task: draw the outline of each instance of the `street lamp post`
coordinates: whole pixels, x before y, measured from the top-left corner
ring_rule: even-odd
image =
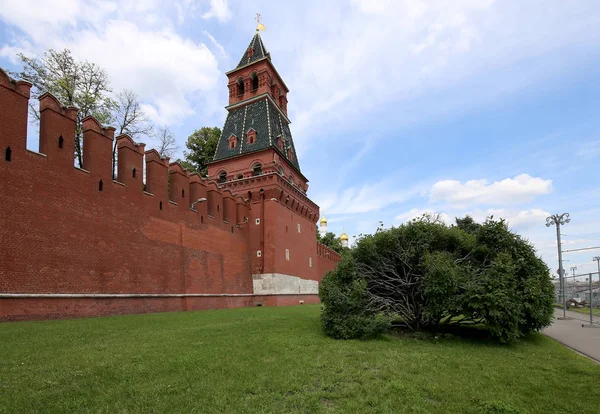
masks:
[[[557,214],[547,217],[546,222],[547,220],[546,226],[549,227],[553,225],[556,225],[557,241],[559,268],[558,270],[559,274],[559,300],[562,300],[563,306],[563,317],[567,318],[566,317],[566,303],[565,296],[564,275],[564,271],[562,257],[561,235],[560,230],[560,226],[566,224],[570,222],[569,213],[564,213],[559,215]]]

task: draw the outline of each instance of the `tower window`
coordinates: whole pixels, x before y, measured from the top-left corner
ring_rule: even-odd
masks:
[[[229,148],[232,149],[236,148],[237,146],[237,141],[238,141],[236,136],[235,135],[231,135],[229,138]]]
[[[219,183],[225,183],[227,180],[227,173],[224,171],[223,171],[219,173],[218,178]]]
[[[262,175],[262,165],[259,163],[258,163],[254,165],[252,169],[253,176],[257,176]]]
[[[297,232],[299,233],[301,232],[301,228],[300,223],[297,223]]]
[[[289,160],[293,160],[294,158],[294,157],[293,153],[291,149],[288,149],[287,155]]]
[[[132,177],[135,178],[136,178],[136,170],[135,166],[132,170]]]
[[[290,259],[290,254],[289,249],[286,249],[285,253],[286,261],[289,261]]]
[[[292,185],[294,184],[294,180],[292,175],[289,176],[289,181]]]
[[[256,132],[254,129],[250,129],[247,133],[247,140],[248,144],[254,144],[256,141]]]
[[[12,158],[12,150],[9,145],[9,147],[6,148],[5,153],[5,161],[10,162],[11,162]]]
[[[160,201],[159,204],[159,210],[162,210],[162,205],[163,207],[162,202],[163,201]]]
[[[185,192],[183,188],[181,191],[181,197],[184,198],[185,196]]]
[[[278,148],[282,151],[284,150],[284,144],[283,140],[280,135],[278,138],[277,136],[277,144]]]
[[[252,81],[252,85],[253,91],[257,90],[259,85],[259,80],[257,75],[255,74],[257,73],[252,73],[251,76]]]
[[[64,140],[62,136],[63,135],[59,136],[58,143],[58,148],[63,149],[64,144]]]
[[[244,95],[244,83],[242,78],[238,78],[237,83],[238,95]]]
[[[103,182],[101,179],[99,182],[99,187],[98,185],[99,191],[103,191]]]
[[[278,168],[278,172],[280,176],[284,176],[284,172],[282,167],[280,165]]]

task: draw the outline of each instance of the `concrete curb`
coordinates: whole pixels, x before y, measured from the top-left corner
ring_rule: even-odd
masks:
[[[597,359],[593,357],[570,346],[563,342],[544,333],[543,333],[545,336],[555,341],[569,349],[578,354],[587,358],[596,363],[600,365],[600,360]]]

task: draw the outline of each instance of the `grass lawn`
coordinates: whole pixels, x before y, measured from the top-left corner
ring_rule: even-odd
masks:
[[[589,315],[589,307],[585,308],[568,308],[567,310],[573,311],[587,315]],[[593,315],[596,316],[600,316],[600,309],[594,308],[593,311]]]
[[[422,340],[390,337],[368,341],[335,341],[324,336],[319,325],[319,305],[280,308],[252,308],[197,312],[153,314],[57,321],[8,323],[0,324],[0,412],[216,412],[238,413],[259,412],[325,412],[514,413],[600,413],[600,366],[576,354],[546,336],[536,335],[516,345],[507,346],[457,339]]]
[[[572,307],[568,307],[566,311],[571,311],[584,314],[589,316],[589,307],[579,308]],[[600,316],[600,308],[593,308],[593,315],[596,316]],[[555,304],[554,306],[559,309],[561,310],[563,309],[563,305],[561,304]]]

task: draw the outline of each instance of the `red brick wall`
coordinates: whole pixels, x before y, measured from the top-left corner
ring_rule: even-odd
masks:
[[[267,200],[263,214],[258,189],[263,183],[256,184],[252,200],[247,201],[230,190],[246,196],[247,187],[219,189],[216,184],[184,171],[180,166],[161,159],[155,151],[145,151],[127,137],[119,137],[118,182],[112,180],[110,152],[114,137],[114,129],[101,127],[92,117],[84,120],[84,170],[73,167],[73,134],[76,109],[62,107],[54,97],[45,94],[41,99],[40,148],[45,154],[25,150],[29,85],[12,82],[0,69],[0,258],[0,294],[148,294],[244,294],[249,296],[222,297],[36,298],[0,298],[0,320],[36,319],[213,308],[254,305],[262,301],[267,306],[319,301],[317,297],[252,296],[252,274],[259,263],[269,272],[277,272],[318,280],[331,263],[321,264],[317,257],[314,222],[318,217],[318,207],[298,190],[274,178],[264,187]],[[256,249],[261,240],[268,261],[257,262]],[[274,196],[283,197],[284,193],[293,196],[293,202],[276,202],[269,200]],[[147,193],[144,189],[142,157],[145,153]],[[5,148],[12,148],[11,162],[4,160]],[[264,217],[260,227],[255,225],[254,217]],[[290,248],[290,261],[285,261],[285,248]],[[308,267],[308,257],[313,257],[313,268]],[[199,197],[205,200],[190,207]],[[301,223],[301,233],[297,234],[297,223]]]
[[[299,305],[301,301],[305,304],[315,304],[319,303],[318,295],[249,295],[243,296],[161,297],[129,298],[39,298],[17,299],[0,299],[0,321],[38,320],[117,315],[136,313],[143,313],[189,311],[256,306],[282,306]]]

